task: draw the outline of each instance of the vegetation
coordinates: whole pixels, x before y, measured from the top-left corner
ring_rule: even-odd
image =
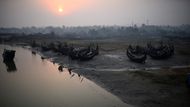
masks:
[[[161,26],[147,25],[143,24],[142,26],[117,26],[96,26],[76,27],[64,27],[66,26],[60,27],[51,27],[51,26],[43,28],[32,27],[20,28],[0,28],[0,35],[3,36],[11,36],[9,35],[18,36],[47,36],[45,37],[52,36],[57,36],[72,39],[91,38],[91,39],[102,38],[121,37],[140,36],[151,36],[149,37],[156,36],[189,36],[190,34],[190,25],[172,26]]]

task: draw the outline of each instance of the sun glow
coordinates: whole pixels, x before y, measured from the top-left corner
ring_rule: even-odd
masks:
[[[72,14],[72,13],[80,10],[81,9],[91,5],[92,4],[92,0],[42,0],[42,4],[44,5],[47,10],[48,8],[48,11],[50,11],[55,14],[59,15],[63,15]],[[64,10],[63,8],[64,6]]]
[[[64,11],[62,10],[64,9],[60,8],[58,10],[60,13]]]

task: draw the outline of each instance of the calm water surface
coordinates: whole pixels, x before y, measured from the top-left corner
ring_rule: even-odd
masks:
[[[124,103],[115,96],[98,86],[94,83],[87,79],[82,76],[78,76],[78,74],[72,72],[71,75],[65,68],[63,72],[58,72],[58,65],[54,64],[47,60],[41,60],[41,57],[38,55],[33,55],[30,50],[21,47],[11,46],[0,45],[0,103],[0,107],[128,107],[130,106]],[[16,51],[14,62],[8,63],[3,63],[2,54],[4,48],[17,50]]]

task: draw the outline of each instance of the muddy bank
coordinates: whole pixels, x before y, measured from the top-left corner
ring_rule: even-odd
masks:
[[[75,69],[86,69],[90,70],[107,71],[125,71],[132,70],[130,71],[139,70],[145,70],[156,69],[169,68],[174,67],[174,68],[183,66],[184,67],[188,67],[190,64],[190,59],[189,55],[186,56],[178,54],[177,53],[169,59],[163,60],[155,60],[149,57],[147,59],[145,64],[141,64],[132,62],[126,55],[124,50],[117,51],[107,52],[100,50],[100,54],[97,56],[95,56],[92,60],[85,62],[87,61],[82,61],[72,60],[67,56],[62,55],[58,53],[56,53],[52,51],[42,52],[39,47],[35,48],[34,49],[34,50],[39,51],[41,55],[46,57],[46,58],[51,60],[53,62],[59,63],[59,64],[67,67],[71,67]]]
[[[134,105],[138,107],[180,107],[178,106],[185,107],[189,107],[190,105],[190,99],[189,97],[190,93],[190,89],[188,89],[186,83],[187,73],[190,69],[189,68],[183,69],[167,69],[151,71],[130,71],[114,72],[114,71],[107,73],[109,72],[99,71],[93,71],[83,72],[83,75],[88,78],[94,81],[100,85],[121,98],[126,103]]]
[[[146,66],[144,66],[148,68],[140,68],[145,65],[137,66],[140,64],[136,64],[137,67],[131,67],[135,69],[127,68],[121,69],[117,68],[113,69],[115,67],[113,64],[107,65],[106,64],[102,65],[105,61],[103,62],[97,60],[102,58],[99,57],[111,57],[110,61],[115,59],[114,58],[118,59],[118,53],[114,56],[106,56],[105,54],[97,57],[91,61],[87,62],[73,61],[68,59],[68,57],[57,54],[49,51],[50,52],[40,52],[40,54],[53,62],[58,63],[63,66],[73,68],[72,72],[75,72],[93,81],[99,85],[112,93],[116,95],[123,101],[128,104],[134,105],[138,107],[180,107],[178,106],[185,107],[189,107],[190,105],[189,100],[190,102],[189,94],[190,96],[190,89],[186,85],[187,73],[190,73],[190,69],[189,65],[183,66],[177,66],[166,65],[160,66],[156,69]],[[175,58],[170,60],[176,60]],[[119,60],[115,60],[116,63]],[[114,61],[110,62],[114,64]],[[175,65],[179,64],[173,63]],[[166,63],[170,64],[169,62]]]
[[[182,45],[177,43],[181,43],[181,41],[177,42],[175,46],[176,48],[175,55],[171,58],[167,60],[159,60],[159,61],[148,58],[145,64],[137,64],[132,62],[126,57],[125,53],[125,49],[129,43],[125,42],[119,41],[114,41],[108,42],[103,41],[99,42],[100,46],[100,55],[93,58],[93,60],[87,62],[75,61],[71,60],[67,57],[51,51],[45,52],[40,51],[40,48],[32,48],[35,50],[42,56],[47,59],[64,67],[68,67],[74,69],[71,71],[86,77],[112,93],[116,95],[123,101],[129,104],[136,105],[134,106],[141,107],[189,107],[190,105],[189,100],[190,91],[186,85],[187,73],[190,72],[189,66],[190,64],[190,51],[188,50],[190,42],[185,42],[188,44]],[[80,46],[84,46],[89,43],[81,43],[82,41],[76,41],[75,40],[76,44],[80,44]]]

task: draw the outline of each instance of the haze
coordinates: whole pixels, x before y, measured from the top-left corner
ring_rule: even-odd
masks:
[[[173,25],[190,24],[190,13],[189,15],[190,7],[190,0],[0,0],[0,27],[16,27],[35,26],[39,27],[48,26],[60,26],[64,25],[69,26],[81,26],[104,25],[118,25],[125,26],[129,25],[134,24],[140,25],[144,23],[146,24],[161,25]]]

